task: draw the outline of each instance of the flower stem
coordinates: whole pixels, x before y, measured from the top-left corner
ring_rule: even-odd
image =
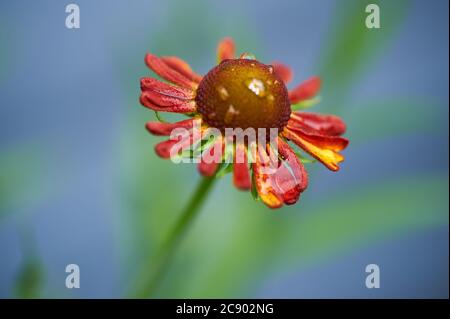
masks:
[[[158,254],[152,259],[152,263],[150,267],[145,267],[141,277],[138,278],[139,282],[139,287],[132,295],[132,297],[139,298],[147,298],[153,295],[160,281],[164,276],[169,263],[179,244],[183,236],[186,232],[194,219],[199,212],[201,207],[204,202],[216,179],[213,175],[213,177],[203,177],[190,200],[162,246]]]

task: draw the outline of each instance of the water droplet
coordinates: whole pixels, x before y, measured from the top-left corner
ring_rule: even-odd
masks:
[[[224,118],[224,122],[227,124],[230,124],[233,120],[239,113],[239,111],[235,109],[233,105],[229,105],[229,106]]]
[[[245,84],[249,90],[250,90],[256,95],[260,97],[264,97],[266,94],[266,89],[263,82],[261,80],[254,78],[245,81]]]
[[[269,66],[268,69],[271,74],[273,73],[274,69],[272,66]]]
[[[228,91],[222,86],[218,86],[217,89],[217,91],[221,99],[225,101],[227,98],[228,100],[229,95]]]

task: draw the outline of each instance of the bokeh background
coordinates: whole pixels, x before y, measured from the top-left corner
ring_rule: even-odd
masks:
[[[275,59],[293,66],[296,84],[315,73],[323,77],[322,102],[314,111],[338,114],[347,121],[350,143],[341,172],[333,173],[318,164],[308,164],[311,184],[297,205],[272,211],[233,187],[229,175],[220,180],[177,252],[158,291],[156,297],[369,298],[393,297],[448,298],[449,117],[449,1],[388,1],[334,0],[306,1],[97,1],[77,0],[81,13],[81,29],[70,30],[65,27],[66,1],[0,1],[0,297],[98,298],[127,296],[145,265],[149,263],[200,179],[193,165],[174,165],[155,156],[152,146],[161,139],[148,135],[143,124],[155,115],[138,104],[139,78],[151,74],[142,61],[146,52],[183,57],[198,73],[205,73],[214,65],[216,44],[223,36],[234,36],[239,52],[250,51],[266,64]],[[381,29],[366,30],[364,7],[370,3],[381,5]],[[81,267],[81,289],[65,289],[65,265],[76,262]],[[376,262],[381,270],[381,289],[365,288],[365,265]]]

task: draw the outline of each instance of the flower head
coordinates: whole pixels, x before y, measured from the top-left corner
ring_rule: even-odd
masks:
[[[155,146],[156,153],[163,158],[172,158],[185,155],[188,148],[189,159],[197,154],[199,172],[206,176],[212,176],[221,172],[232,171],[234,184],[238,189],[247,190],[252,189],[267,206],[275,208],[296,203],[308,184],[308,176],[301,159],[288,143],[292,142],[333,171],[339,170],[339,164],[345,158],[339,153],[348,146],[348,140],[340,136],[346,131],[346,125],[339,117],[300,111],[293,111],[293,107],[312,103],[320,88],[321,82],[317,76],[311,78],[289,91],[286,86],[292,79],[292,71],[282,63],[263,64],[246,53],[236,59],[234,43],[230,37],[219,42],[218,51],[218,65],[213,68],[203,77],[195,73],[186,62],[176,57],[168,56],[158,57],[149,53],[145,56],[146,65],[167,82],[145,77],[141,79],[141,104],[155,111],[171,112],[187,114],[189,118],[176,123],[158,122],[148,122],[146,126],[149,132],[155,135],[171,136],[168,140],[161,142]],[[245,134],[244,138],[237,138],[236,131]],[[230,130],[236,134],[231,137],[227,134]],[[205,140],[204,132],[210,132]],[[180,130],[186,134],[179,134]]]

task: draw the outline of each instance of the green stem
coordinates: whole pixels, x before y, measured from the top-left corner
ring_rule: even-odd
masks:
[[[139,287],[132,295],[132,297],[139,298],[147,298],[153,295],[160,281],[163,277],[168,267],[168,265],[180,242],[183,236],[186,232],[199,211],[213,185],[216,178],[214,177],[203,177],[194,193],[168,237],[162,246],[159,252],[152,261],[151,267],[146,267],[139,278]]]

